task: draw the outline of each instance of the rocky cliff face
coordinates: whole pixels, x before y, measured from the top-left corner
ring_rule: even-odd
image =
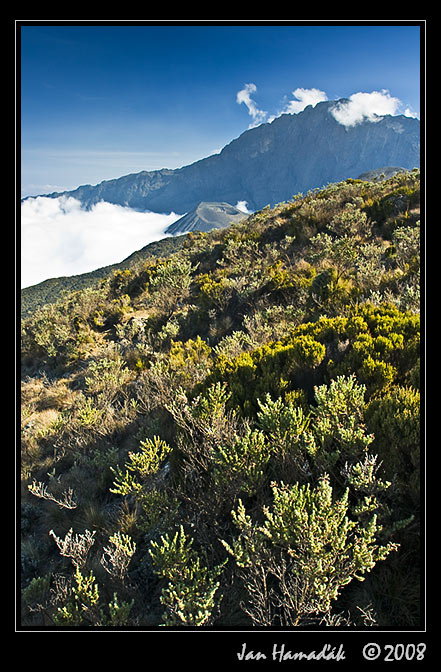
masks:
[[[365,121],[352,127],[346,127],[336,121],[331,112],[337,101],[325,101],[294,115],[283,115],[272,122],[247,131],[227,145],[220,153],[175,170],[146,171],[103,182],[95,186],[87,185],[63,194],[79,199],[87,209],[101,200],[142,210],[161,212],[190,212],[202,201],[235,203],[246,200],[250,211],[290,199],[295,194],[353,177],[382,166],[398,166],[409,169],[420,166],[420,122],[416,119],[399,116],[386,116],[374,122]],[[62,195],[55,192],[52,197]]]

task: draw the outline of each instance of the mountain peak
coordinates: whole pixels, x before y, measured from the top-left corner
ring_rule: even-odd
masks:
[[[166,229],[166,233],[175,235],[192,231],[208,231],[214,228],[224,228],[233,222],[237,222],[248,216],[244,212],[226,202],[200,202],[196,208],[172,224]]]

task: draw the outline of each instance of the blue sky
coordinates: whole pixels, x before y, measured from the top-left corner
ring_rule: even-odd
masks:
[[[32,195],[73,188],[138,171],[180,167],[216,152],[256,122],[270,120],[287,109],[295,91],[316,89],[331,100],[359,93],[381,92],[395,102],[394,112],[420,116],[420,27],[413,25],[288,25],[143,25],[125,26],[111,23],[95,26],[85,24],[60,26],[47,22],[21,27],[21,135],[22,195]],[[238,102],[237,93],[247,91],[248,101]]]

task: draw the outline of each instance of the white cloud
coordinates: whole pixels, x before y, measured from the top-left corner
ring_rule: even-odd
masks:
[[[412,118],[417,118],[418,116],[418,114],[417,113],[412,111],[412,109],[408,107],[409,108],[406,108],[403,114],[404,114],[404,116]]]
[[[306,106],[311,105],[315,106],[319,102],[327,100],[325,92],[315,88],[308,89],[298,88],[291,94],[298,100],[291,100],[279,114],[273,114],[268,117],[268,112],[259,109],[251,96],[258,89],[254,83],[248,83],[237,94],[236,99],[239,104],[244,103],[248,109],[248,111],[253,120],[249,127],[250,128],[257,126],[266,121],[271,122],[283,113],[295,114],[301,112]]]
[[[402,102],[397,98],[391,96],[387,90],[383,89],[382,92],[374,91],[370,93],[360,92],[352,94],[347,102],[337,104],[332,111],[333,116],[338,122],[347,127],[353,126],[366,120],[373,122],[380,121],[384,115],[393,115],[397,113]]]
[[[243,201],[238,201],[235,206],[238,210],[247,214],[251,214],[252,212],[247,207],[247,201],[241,200]]]
[[[400,99],[392,96],[388,90],[382,89],[381,91],[363,92],[354,93],[345,102],[337,102],[331,112],[336,120],[347,128],[353,126],[364,121],[377,122],[381,120],[385,114],[393,116],[402,113],[410,118],[419,116],[412,111],[410,107],[406,108],[404,112],[400,112],[404,106]],[[286,103],[281,111],[276,114],[271,114],[258,108],[251,96],[258,89],[254,83],[249,83],[244,85],[243,89],[237,93],[236,99],[239,104],[244,103],[248,109],[249,114],[254,119],[248,128],[252,128],[264,122],[271,122],[283,113],[296,114],[301,112],[309,105],[315,106],[320,102],[327,101],[328,97],[325,92],[317,88],[296,88],[292,93],[293,99]]]
[[[182,215],[174,213],[164,214],[148,212],[138,212],[129,208],[102,202],[98,203],[89,211],[83,210],[79,201],[69,197],[55,198],[40,197],[24,201],[21,206],[21,265],[22,287],[30,286],[51,278],[81,274],[95,270],[100,267],[119,262],[135,251],[154,241],[166,237],[165,229]]]
[[[304,110],[309,105],[315,106],[317,103],[328,100],[325,92],[315,88],[308,89],[298,88],[291,93],[298,100],[291,100],[283,110],[285,113],[296,114]]]
[[[249,128],[254,127],[262,123],[266,120],[268,113],[259,109],[258,108],[255,103],[252,99],[250,94],[256,92],[257,88],[254,83],[249,83],[244,85],[244,88],[237,93],[236,100],[238,104],[244,103],[248,109],[249,115],[253,118],[253,122],[250,124]]]

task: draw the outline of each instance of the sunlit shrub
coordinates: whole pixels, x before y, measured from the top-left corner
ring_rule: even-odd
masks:
[[[341,376],[331,381],[329,385],[323,385],[315,388],[315,404],[311,409],[312,416],[311,429],[314,440],[317,447],[317,457],[325,469],[330,468],[337,459],[344,460],[354,460],[361,459],[372,442],[373,436],[367,434],[364,418],[366,386],[359,384],[354,375],[347,377]]]
[[[74,577],[76,585],[69,585],[64,605],[58,607],[52,618],[56,626],[110,626],[127,625],[129,621],[129,615],[133,606],[134,600],[130,603],[124,602],[120,604],[115,592],[112,601],[106,606],[100,598],[100,591],[94,575],[92,571],[84,577],[77,566]]]
[[[325,346],[310,336],[304,334],[291,338],[284,346],[280,341],[267,344],[257,349],[243,353],[230,361],[224,356],[217,357],[212,376],[216,379],[221,379],[226,381],[232,394],[232,403],[243,407],[246,412],[250,411],[254,408],[258,398],[268,393],[278,396],[284,391],[288,391],[288,386],[297,373],[303,375],[308,371],[314,370],[321,362],[325,355]]]
[[[382,462],[386,473],[389,479],[398,478],[397,484],[402,494],[410,498],[415,503],[419,502],[420,482],[420,393],[416,390],[409,387],[396,386],[390,389],[386,395],[371,400],[366,409],[366,419],[369,429],[375,436],[373,447]]]
[[[188,626],[201,626],[210,624],[215,606],[215,596],[220,585],[218,578],[223,569],[225,562],[211,569],[202,563],[200,555],[193,549],[193,539],[187,536],[182,526],[172,539],[168,534],[161,537],[161,543],[152,541],[149,552],[152,558],[155,573],[168,581],[167,587],[163,588],[160,600],[165,609],[163,620],[165,626],[181,625]]]
[[[196,382],[208,373],[211,365],[211,349],[209,345],[198,336],[194,339],[190,339],[186,342],[178,341],[172,341],[168,359],[169,366],[172,371],[179,373],[184,382]]]
[[[171,451],[171,447],[164,441],[157,437],[140,442],[140,450],[137,452],[129,452],[124,472],[119,466],[111,469],[115,476],[114,486],[111,490],[112,493],[124,495],[141,493],[146,479],[156,474]]]
[[[120,532],[117,532],[109,537],[109,546],[103,548],[104,552],[101,558],[101,564],[105,570],[115,579],[123,582],[126,578],[129,564],[136,550],[136,545],[129,536]]]
[[[263,483],[265,478],[265,468],[271,456],[271,447],[263,433],[257,430],[253,431],[249,429],[243,436],[239,436],[231,443],[227,445],[220,445],[212,452],[212,466],[214,482],[214,486],[224,489],[227,485],[230,489],[233,484],[238,492],[242,491],[250,495],[254,494]]]
[[[105,357],[101,359],[96,359],[89,363],[85,378],[86,388],[89,394],[105,394],[106,398],[110,400],[131,380],[132,375],[126,366],[121,356],[117,354],[111,358]]]
[[[203,308],[209,309],[214,307],[218,310],[224,310],[228,304],[233,293],[231,280],[223,275],[219,277],[212,273],[205,273],[198,276],[196,280],[199,288],[200,296],[199,300]]]
[[[151,294],[154,305],[160,310],[170,315],[174,310],[178,304],[187,298],[189,294],[189,290],[192,280],[192,275],[195,269],[189,260],[177,254],[171,256],[166,260],[159,259],[154,267],[150,270],[148,282],[148,287]]]
[[[332,376],[355,373],[367,387],[369,394],[385,389],[391,384],[404,381],[418,361],[419,355],[419,316],[408,312],[403,312],[392,306],[384,306],[376,307],[371,304],[366,304],[358,308],[347,324],[349,341],[349,346],[345,355],[339,362],[333,360],[327,363]]]
[[[284,400],[280,397],[274,401],[268,393],[264,400],[258,400],[257,424],[264,433],[268,446],[271,451],[271,474],[276,478],[288,482],[305,479],[310,473],[310,466],[308,461],[313,445],[310,436],[307,432],[311,417],[309,410],[303,410],[306,405],[304,397],[294,392],[286,394]]]
[[[78,421],[81,426],[89,428],[95,426],[99,422],[103,415],[103,409],[99,409],[94,403],[91,397],[85,397],[83,396],[80,400],[77,405],[77,411],[76,416]]]
[[[351,519],[347,491],[339,498],[335,498],[329,478],[326,474],[319,481],[317,487],[273,483],[273,507],[263,507],[264,519],[262,524],[253,521],[241,501],[232,516],[239,535],[230,543],[223,542],[228,552],[235,560],[249,599],[242,607],[256,625],[265,626],[272,625],[295,626],[307,622],[311,615],[328,612],[344,586],[356,579],[362,581],[379,560],[383,560],[397,546],[391,543],[381,546],[375,541],[379,527],[375,513],[365,526]],[[271,584],[275,586],[271,592],[266,587]]]

